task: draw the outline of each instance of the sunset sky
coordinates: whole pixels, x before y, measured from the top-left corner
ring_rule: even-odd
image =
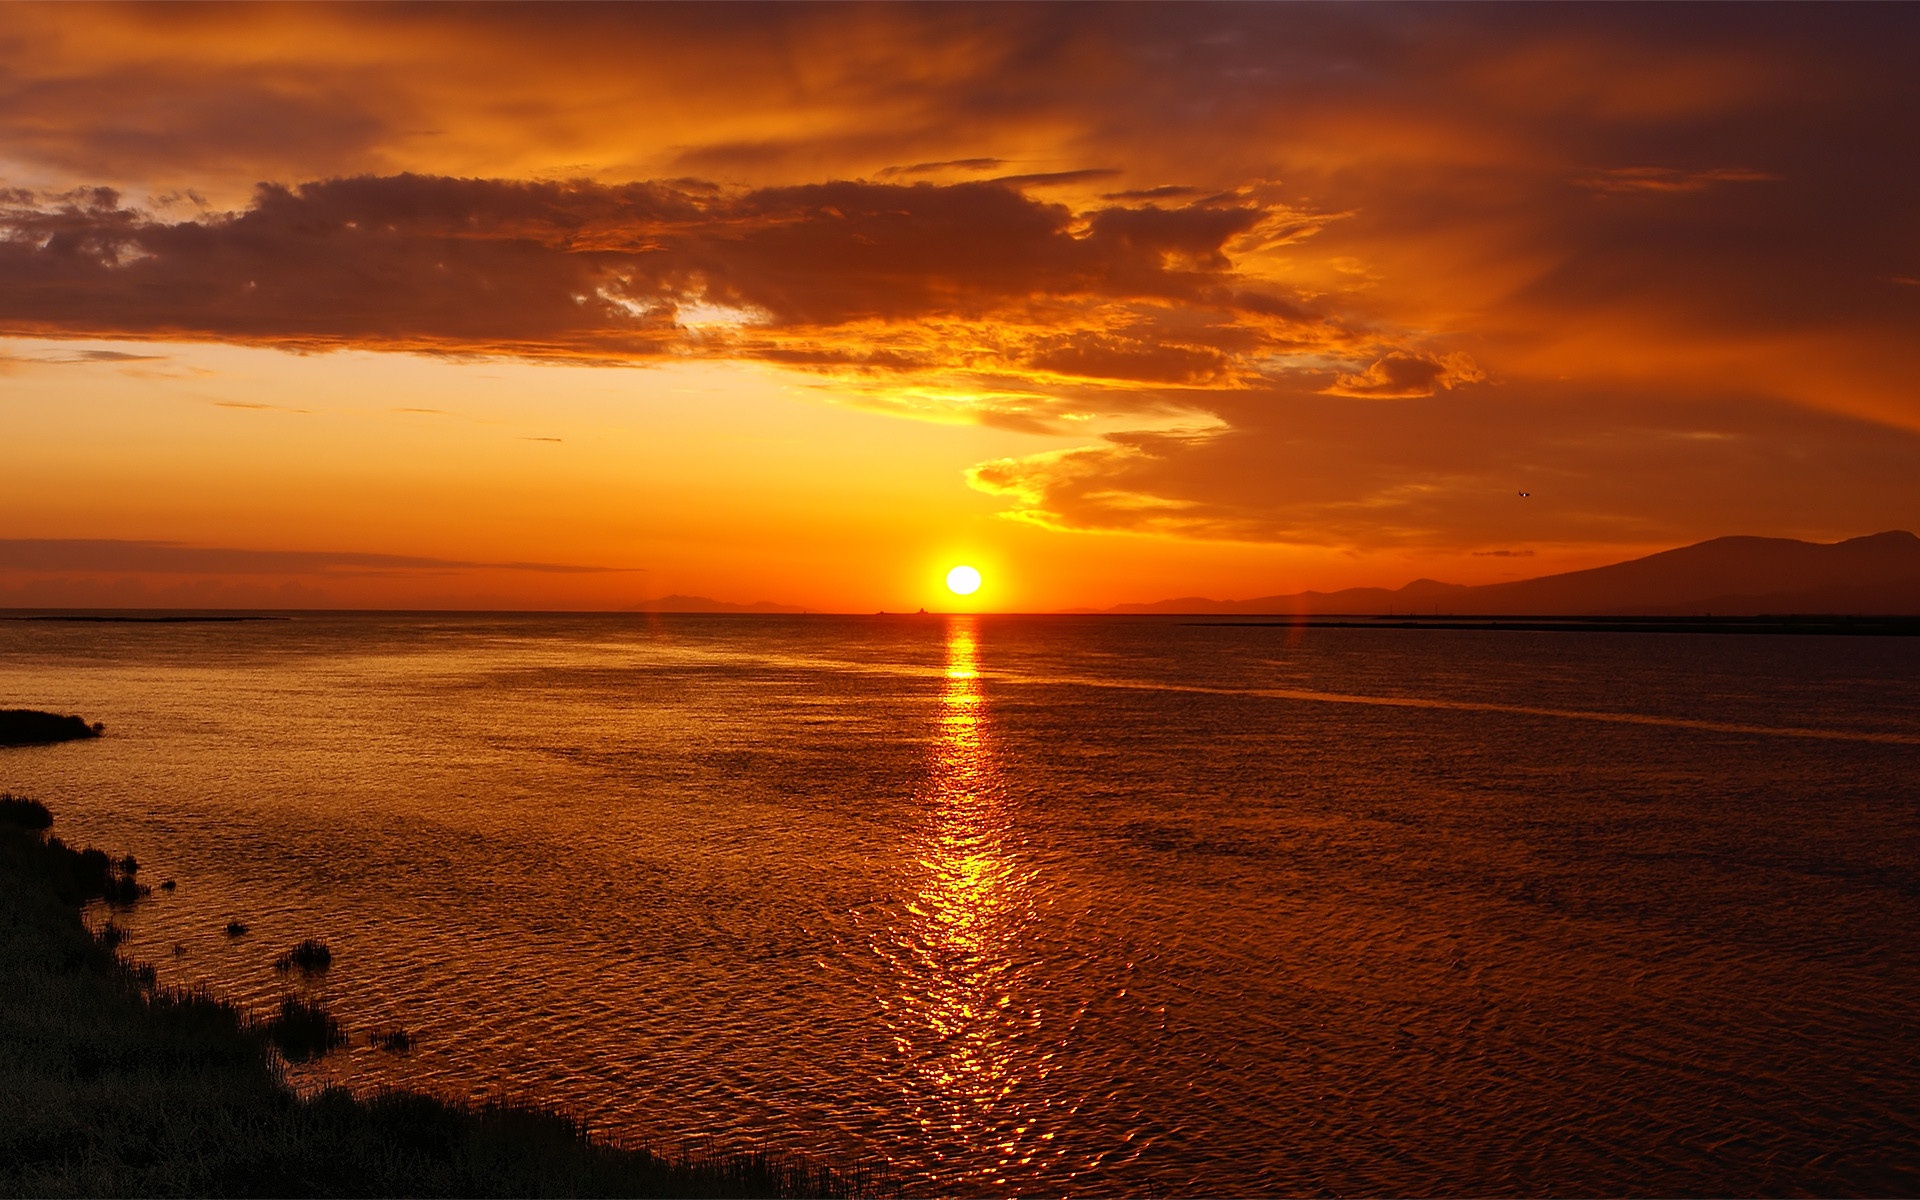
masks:
[[[1754,6],[1135,5],[4,7],[0,23],[0,604],[620,608],[671,592],[853,611],[926,607],[1028,610],[1440,580],[1474,584],[1584,567],[1733,532],[1832,540],[1920,523],[1920,8]],[[963,604],[941,582],[958,561],[981,567],[987,586]]]

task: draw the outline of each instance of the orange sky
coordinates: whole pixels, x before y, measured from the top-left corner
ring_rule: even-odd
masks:
[[[1907,7],[1136,6],[7,6],[0,19],[0,604],[621,608],[670,592],[845,610],[957,607],[940,580],[962,558],[986,571],[979,608],[1039,609],[1441,579],[1477,583],[1585,566],[1730,532],[1832,539],[1920,524],[1920,82],[1920,11]]]

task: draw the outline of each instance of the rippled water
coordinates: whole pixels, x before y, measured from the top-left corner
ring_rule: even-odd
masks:
[[[129,949],[172,983],[199,983],[263,1010],[290,988],[318,994],[360,1038],[296,1079],[534,1097],[587,1117],[596,1129],[669,1147],[696,1135],[890,1164],[911,1192],[1920,1193],[1920,818],[1920,641],[1905,639],[1289,629],[1098,619],[312,617],[250,625],[0,624],[0,701],[104,719],[106,740],[4,753],[0,786],[47,800],[65,837],[137,854],[145,880],[177,879],[128,917]],[[330,942],[336,965],[309,983],[276,974],[271,959],[306,935]],[[371,1048],[363,1035],[396,1026],[417,1035],[409,1054]]]

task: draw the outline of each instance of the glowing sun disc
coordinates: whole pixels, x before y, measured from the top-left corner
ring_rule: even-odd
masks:
[[[971,595],[981,586],[982,578],[980,572],[972,566],[962,565],[951,568],[946,577],[946,584],[950,591],[958,595]]]

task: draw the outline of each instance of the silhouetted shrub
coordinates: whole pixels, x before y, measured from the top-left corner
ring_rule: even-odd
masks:
[[[414,1044],[414,1037],[405,1029],[396,1028],[389,1030],[375,1032],[369,1036],[369,1045],[394,1053],[403,1053],[410,1050]]]
[[[124,874],[131,875],[136,874],[139,868],[139,864],[134,856],[130,854],[125,856],[120,860],[119,868]]]
[[[224,931],[228,937],[239,937],[249,933],[249,927],[240,921],[232,920],[225,925]]]
[[[140,884],[129,875],[108,875],[102,887],[102,896],[108,904],[120,907],[130,906],[143,897],[150,894],[150,889]]]
[[[176,882],[171,879],[162,881],[158,886],[163,891],[172,892],[176,886]]]
[[[285,972],[296,968],[304,972],[314,972],[323,971],[330,967],[332,959],[331,951],[325,943],[310,938],[302,941],[277,959],[274,964],[276,969]]]
[[[47,847],[54,852],[58,869],[60,894],[66,902],[81,903],[94,899],[103,899],[115,907],[129,906],[150,893],[150,889],[117,870],[119,864],[102,851],[89,849],[74,853],[60,854],[65,848],[58,838],[48,838]]]
[[[340,1024],[318,1004],[309,1004],[295,997],[287,997],[282,1000],[278,1015],[265,1024],[264,1029],[269,1039],[290,1062],[305,1062],[322,1056],[331,1050],[346,1043],[346,1036]]]
[[[45,830],[52,825],[51,812],[39,802],[23,797],[17,797],[9,793],[0,793],[0,825],[9,825],[33,831]]]

